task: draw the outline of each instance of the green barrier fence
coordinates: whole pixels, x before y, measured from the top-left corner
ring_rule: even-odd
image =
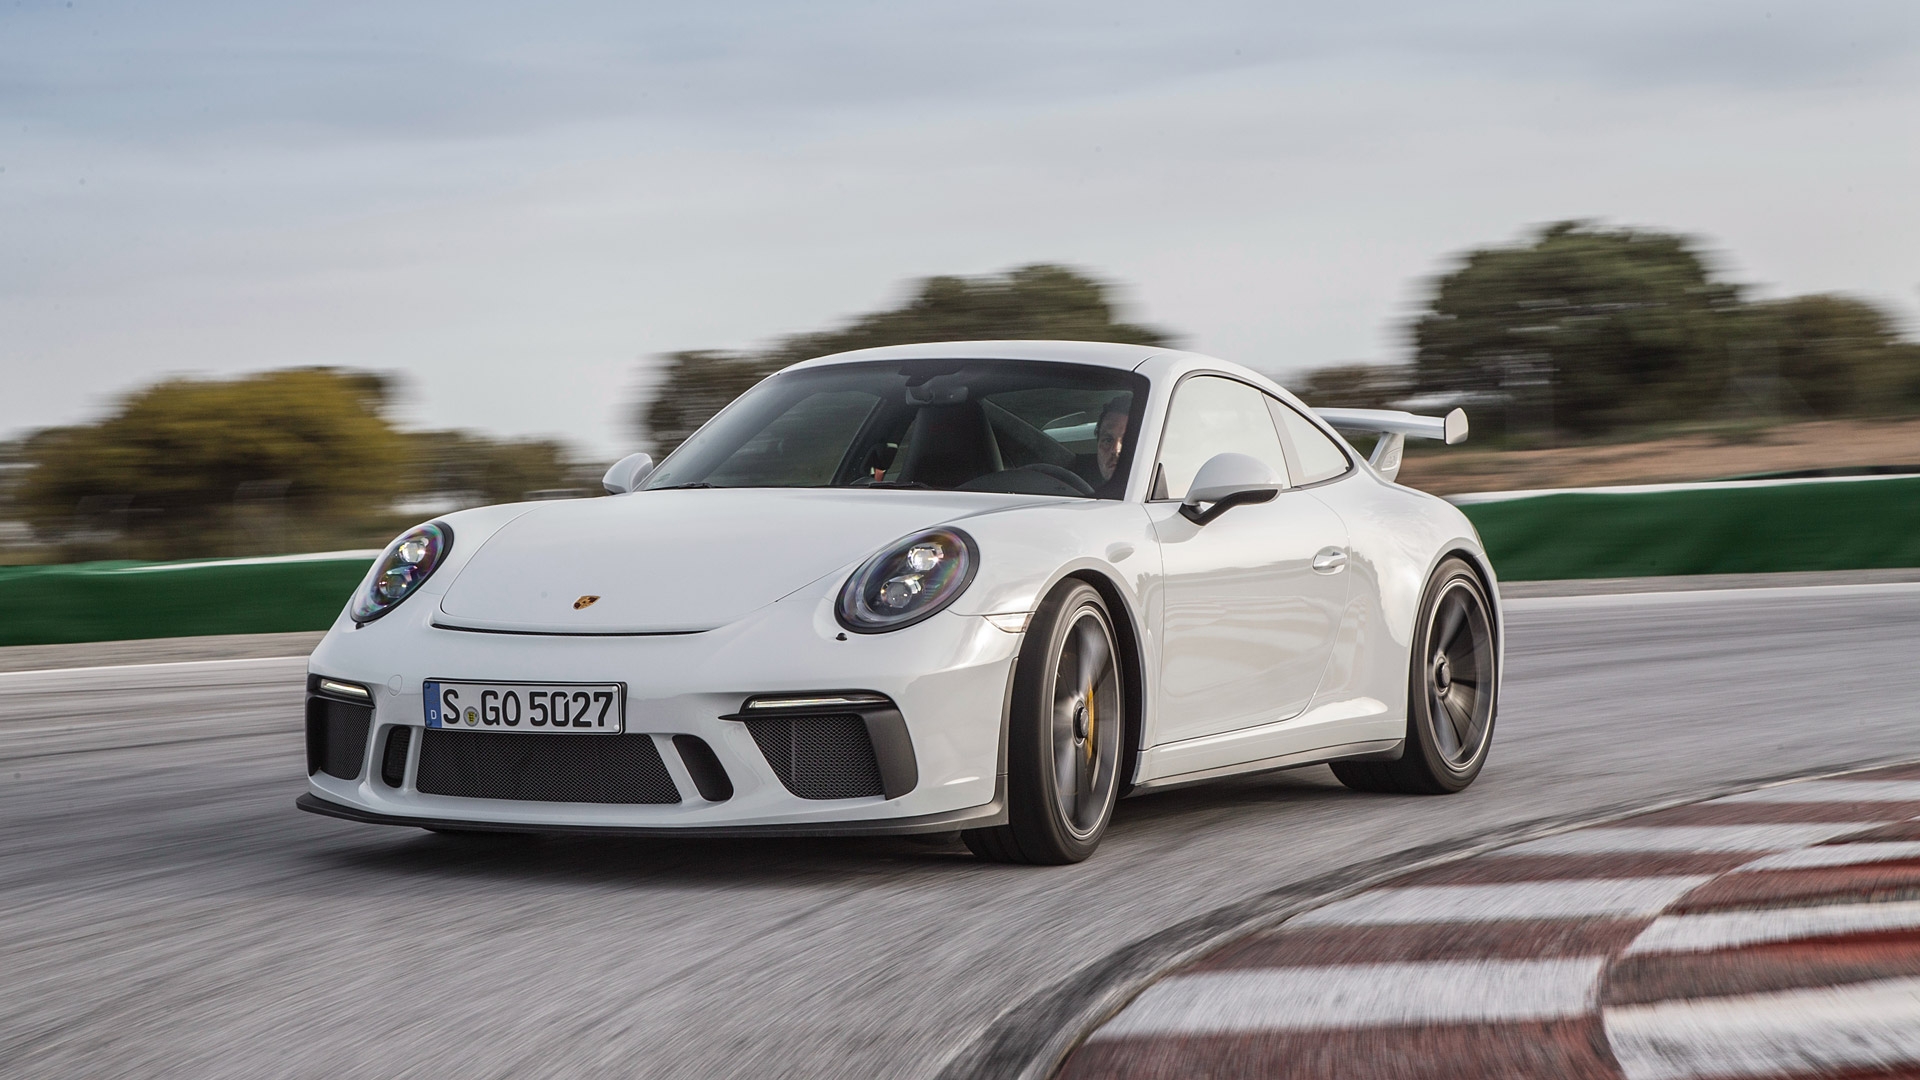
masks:
[[[1461,508],[1474,523],[1502,581],[1920,567],[1920,476],[1888,479],[1740,483],[1678,486],[1667,490],[1568,491],[1486,501],[1463,497]]]
[[[39,567],[0,567],[0,646],[186,636],[319,630],[329,627],[377,554],[354,552],[315,557],[175,563],[93,563]]]
[[[1699,485],[1660,490],[1570,491],[1507,497],[1462,497],[1461,508],[1476,525],[1503,581],[1878,568],[1920,566],[1920,476],[1887,479]],[[105,563],[0,569],[0,646],[160,637],[318,630],[330,625],[372,561],[373,551],[271,559],[149,564]]]

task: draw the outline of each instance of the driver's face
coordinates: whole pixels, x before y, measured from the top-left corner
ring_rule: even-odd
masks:
[[[1102,418],[1097,431],[1097,464],[1103,480],[1111,479],[1116,469],[1123,450],[1129,416],[1123,413],[1114,413]]]

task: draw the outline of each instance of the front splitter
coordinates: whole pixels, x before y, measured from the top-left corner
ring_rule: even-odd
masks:
[[[918,835],[1006,825],[1005,775],[998,778],[994,800],[981,806],[923,816],[883,820],[724,826],[693,826],[657,827],[562,825],[543,823],[515,823],[383,814],[331,801],[310,793],[298,796],[294,805],[311,813],[363,823],[466,832],[655,837],[842,837]]]

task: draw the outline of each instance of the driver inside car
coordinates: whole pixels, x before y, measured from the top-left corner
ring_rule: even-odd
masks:
[[[1121,498],[1127,477],[1118,472],[1128,430],[1130,401],[1125,394],[1110,401],[1104,409],[1096,426],[1096,451],[1093,456],[1092,467],[1084,477],[1094,488],[1097,495],[1103,498]]]

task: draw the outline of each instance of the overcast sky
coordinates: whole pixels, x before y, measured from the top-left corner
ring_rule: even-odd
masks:
[[[1065,261],[1124,284],[1135,317],[1174,329],[1193,347],[1270,371],[1404,357],[1403,323],[1451,254],[1566,216],[1669,228],[1703,237],[1729,275],[1768,294],[1841,290],[1883,302],[1920,329],[1920,4],[1917,0],[1279,3],[1271,0],[907,3],[260,3],[0,0],[0,436],[98,417],[122,393],[162,376],[331,363],[405,373],[407,423],[559,436],[603,458],[624,450],[650,358],[672,349],[747,347],[784,333],[824,328],[897,299],[909,278]]]

